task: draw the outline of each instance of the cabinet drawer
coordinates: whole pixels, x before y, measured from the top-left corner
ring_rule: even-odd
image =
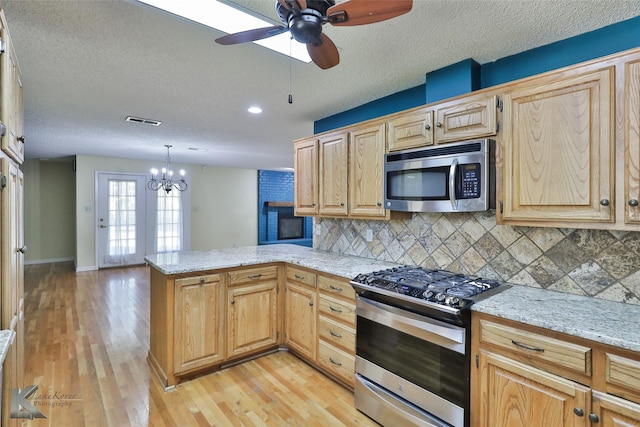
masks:
[[[319,304],[319,314],[330,317],[344,322],[348,325],[355,327],[355,305],[344,302],[324,295],[320,295]]]
[[[229,272],[229,281],[228,285],[231,286],[265,280],[273,279],[277,279],[277,266],[270,266],[268,267],[262,267],[245,269]]]
[[[318,276],[318,288],[323,292],[332,295],[336,296],[340,296],[346,298],[351,302],[355,303],[355,291],[352,287],[347,280],[341,281],[341,280],[324,276]]]
[[[490,344],[527,356],[532,360],[538,360],[553,364],[565,369],[569,369],[582,374],[591,375],[592,353],[590,348],[570,343],[527,331],[487,321],[481,319],[480,326],[480,342]]]
[[[354,383],[355,361],[355,357],[321,340],[320,340],[319,344],[318,361],[319,365],[330,373],[343,380],[353,387]]]
[[[320,339],[332,344],[340,347],[350,354],[355,354],[355,347],[356,331],[352,328],[334,321],[321,315],[319,318],[318,332]]]
[[[605,353],[605,378],[607,383],[633,390],[635,392],[640,393],[640,362],[624,357],[608,353]]]
[[[308,271],[292,267],[287,266],[286,270],[286,274],[287,280],[295,281],[306,285],[315,288],[316,286],[316,274],[312,273]]]
[[[221,274],[211,274],[209,275],[205,275],[189,277],[174,280],[177,287],[208,283],[216,282],[221,280]]]

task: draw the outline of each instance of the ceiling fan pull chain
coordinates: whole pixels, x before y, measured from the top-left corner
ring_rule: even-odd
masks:
[[[290,44],[289,65],[289,90],[288,103],[291,104],[293,103],[292,90],[292,38],[290,38]]]

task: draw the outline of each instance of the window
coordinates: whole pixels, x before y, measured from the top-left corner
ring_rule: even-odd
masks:
[[[132,255],[136,253],[136,181],[120,180],[108,180],[108,259],[115,259]]]
[[[160,190],[158,191],[157,204],[156,239],[156,247],[158,253],[164,252],[179,251],[183,250],[183,219],[181,193],[180,191],[172,191],[168,192]]]

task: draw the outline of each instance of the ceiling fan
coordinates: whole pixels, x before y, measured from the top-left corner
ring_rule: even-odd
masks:
[[[284,25],[277,25],[269,27],[254,29],[227,35],[214,40],[219,44],[228,45],[250,42],[274,36],[289,31],[294,39],[301,43],[306,44],[309,55],[315,64],[324,70],[339,64],[339,52],[335,45],[328,36],[322,33],[322,26],[327,22],[335,26],[351,26],[362,25],[387,20],[411,11],[413,0],[348,0],[336,5],[334,0],[277,0],[275,5],[277,14]]]

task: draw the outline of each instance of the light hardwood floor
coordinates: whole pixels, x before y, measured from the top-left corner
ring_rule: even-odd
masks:
[[[71,262],[25,266],[26,386],[34,384],[39,388],[30,401],[48,418],[26,421],[28,426],[241,426],[377,426],[374,422],[355,410],[352,393],[287,352],[279,352],[181,384],[173,391],[165,392],[150,371],[146,359],[149,346],[149,267],[136,267],[75,273]]]

